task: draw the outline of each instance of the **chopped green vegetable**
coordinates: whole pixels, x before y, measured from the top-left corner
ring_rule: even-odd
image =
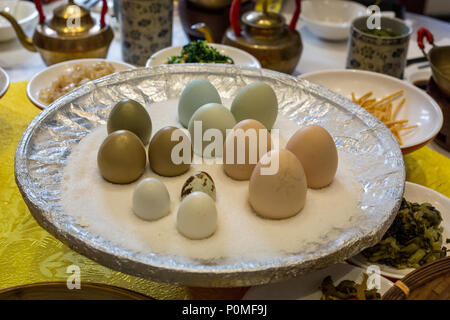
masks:
[[[362,253],[370,262],[376,262],[402,269],[410,267],[415,268],[438,259],[446,256],[447,248],[442,246],[443,240],[442,235],[443,229],[440,225],[442,218],[440,212],[428,203],[419,204],[409,202],[403,199],[400,209],[393,223],[379,243],[373,247],[364,250]]]
[[[385,28],[379,29],[374,28],[376,29],[363,28],[361,31],[368,34],[381,37],[396,37],[400,36],[400,34],[389,29],[383,29]]]
[[[375,288],[368,290],[367,287],[367,283],[368,275],[363,273],[363,281],[359,284],[350,280],[344,280],[340,282],[337,286],[334,286],[331,276],[327,276],[322,282],[320,288],[322,292],[321,300],[378,300],[382,297]]]
[[[168,60],[167,64],[190,63],[213,63],[234,64],[234,61],[230,57],[220,54],[214,47],[208,46],[206,40],[198,40],[190,43],[184,46],[180,56],[171,56]]]

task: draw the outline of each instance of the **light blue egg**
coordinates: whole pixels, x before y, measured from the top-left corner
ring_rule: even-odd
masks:
[[[253,119],[262,123],[269,131],[273,126],[276,120],[278,113],[278,104],[276,95],[273,89],[268,85],[262,82],[255,82],[246,86],[239,91],[232,103],[231,110],[237,122],[248,119]]]
[[[199,155],[212,141],[202,141],[206,130],[211,129],[219,129],[221,136],[221,143],[222,147],[226,137],[226,130],[235,127],[236,121],[232,113],[227,108],[220,104],[216,103],[210,103],[200,107],[193,115],[189,123],[188,127],[194,146],[194,152]],[[196,121],[201,122],[202,130],[198,132],[202,134],[201,139],[197,138],[194,126]],[[221,152],[212,154],[215,156],[222,156]],[[197,141],[201,141],[199,145],[197,145]]]
[[[195,111],[205,104],[210,103],[221,103],[221,99],[219,94],[216,89],[208,80],[199,78],[192,81],[186,86],[181,95],[179,100],[178,107],[178,118],[180,122],[183,126],[187,128],[190,120]]]

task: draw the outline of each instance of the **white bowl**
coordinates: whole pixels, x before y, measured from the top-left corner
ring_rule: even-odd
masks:
[[[261,66],[259,62],[255,57],[243,50],[233,47],[221,44],[212,43],[208,43],[208,45],[213,47],[218,50],[221,54],[225,55],[233,59],[235,65],[247,67],[260,68]],[[146,67],[156,66],[168,63],[167,62],[169,57],[174,56],[180,55],[182,50],[183,46],[173,46],[161,50],[153,54],[148,60],[146,64]]]
[[[406,102],[403,106],[398,114],[398,119],[405,119],[409,120],[408,125],[418,125],[418,128],[410,130],[401,135],[403,142],[401,149],[404,155],[424,146],[434,139],[440,130],[443,124],[443,115],[440,107],[432,98],[423,91],[413,85],[401,80],[383,74],[366,71],[356,70],[330,70],[301,75],[301,77],[312,82],[323,86],[351,100],[351,94],[353,91],[358,98],[368,92],[373,90],[373,96],[377,98],[381,98],[401,89],[405,91],[402,97],[406,98]]]
[[[434,206],[441,213],[442,219],[441,225],[444,229],[443,234],[443,245],[445,245],[445,240],[450,237],[450,199],[438,192],[418,184],[406,182],[405,187],[404,197],[407,201],[421,203],[427,202]],[[392,279],[400,279],[416,269],[413,268],[399,269],[381,264],[376,264],[380,269],[381,274]],[[363,268],[365,268],[373,264],[360,254],[349,259],[349,261]]]
[[[17,1],[17,7],[14,13],[13,12],[16,1],[12,0],[0,0],[0,11],[7,10],[16,18],[19,24],[26,33],[37,24],[38,18],[38,13],[35,8],[35,6],[32,2],[24,1]],[[0,17],[0,41],[7,41],[13,39],[17,37],[15,32],[8,20],[1,16]]]
[[[301,18],[305,23],[308,29],[318,37],[328,40],[344,40],[348,38],[350,31],[351,22],[356,18],[366,14],[366,7],[358,3],[350,1],[330,0],[313,0],[309,1],[302,1],[302,9]]]
[[[340,263],[318,271],[304,275],[300,277],[277,283],[251,287],[244,296],[242,300],[320,300],[322,293],[320,289],[320,285],[325,277],[331,276],[335,286],[343,280],[351,280],[360,283],[365,272],[369,275],[369,273],[364,269],[347,264]],[[393,286],[393,283],[384,277],[380,277],[380,287],[379,292],[381,296]]]
[[[0,67],[0,98],[5,94],[9,87],[10,81],[9,77],[5,70],[4,69]]]
[[[122,62],[109,61],[104,59],[83,59],[71,60],[63,62],[53,65],[34,75],[28,83],[26,90],[28,98],[38,107],[42,109],[46,108],[48,105],[39,100],[39,94],[41,90],[50,86],[52,82],[57,80],[61,75],[70,73],[74,65],[78,64],[91,65],[96,62],[104,61],[112,64],[117,72],[125,70],[134,69],[135,67],[129,64]]]

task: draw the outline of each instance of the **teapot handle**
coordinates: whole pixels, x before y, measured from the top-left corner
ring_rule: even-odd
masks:
[[[40,24],[44,24],[46,19],[45,15],[43,11],[42,4],[41,0],[34,0],[34,2],[37,12],[38,10],[39,18],[39,22]]]
[[[241,4],[241,0],[233,0],[230,10],[230,23],[231,25],[235,35],[238,36],[241,34],[242,30],[240,27],[239,20],[239,15]]]
[[[106,23],[105,22],[105,16],[108,11],[108,7],[107,0],[102,0],[102,7],[101,11],[100,24],[101,28],[105,27]]]
[[[296,0],[296,5],[294,13],[290,22],[289,27],[292,31],[295,31],[296,29],[296,25],[298,21],[301,10],[301,0]]]

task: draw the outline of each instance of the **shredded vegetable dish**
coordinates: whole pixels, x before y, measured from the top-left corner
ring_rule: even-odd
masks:
[[[384,123],[391,131],[398,141],[401,146],[403,143],[400,133],[403,131],[413,129],[419,127],[416,125],[408,125],[408,120],[403,119],[401,120],[397,120],[398,113],[407,100],[403,97],[398,104],[394,105],[393,101],[401,97],[403,90],[399,90],[381,99],[371,98],[373,93],[372,91],[365,94],[358,99],[352,91],[352,101],[361,106]]]
[[[57,80],[53,81],[49,87],[42,89],[39,93],[39,100],[46,104],[50,104],[57,99],[62,96],[80,86],[90,81],[97,79],[115,72],[114,66],[106,62],[102,61],[88,65],[78,64],[74,65],[70,73],[62,74]]]

